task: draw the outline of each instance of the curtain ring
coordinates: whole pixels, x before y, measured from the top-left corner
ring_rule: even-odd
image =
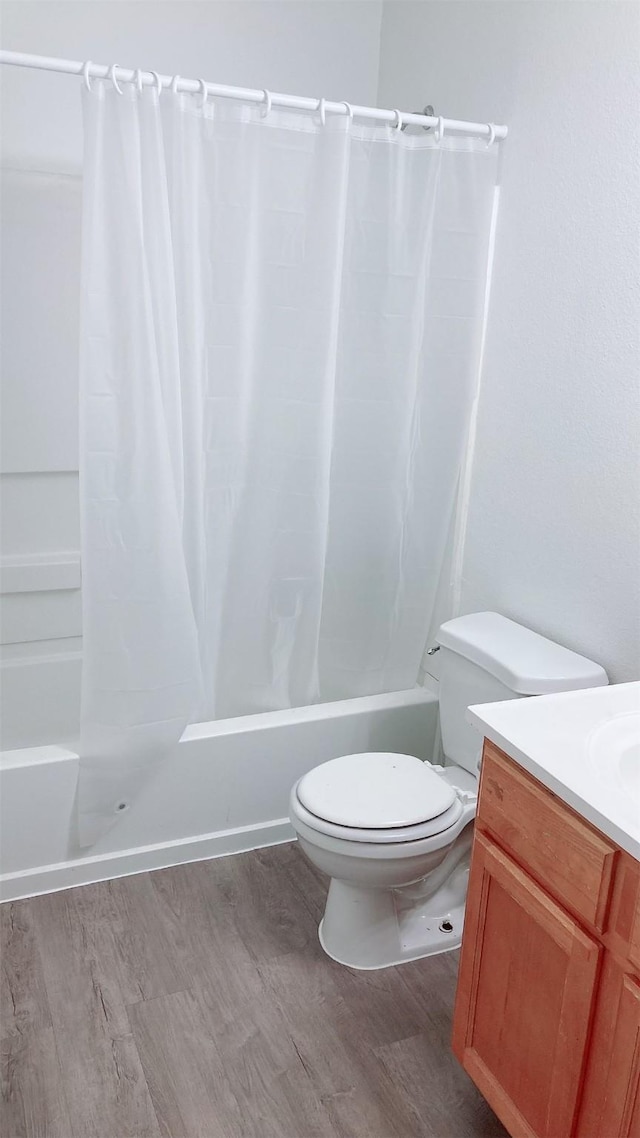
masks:
[[[141,93],[143,87],[142,76],[142,72],[139,68],[134,71],[134,82],[136,86],[139,93]]]
[[[90,82],[89,74],[89,70],[92,65],[91,61],[87,60],[84,64],[82,70],[82,77],[86,88],[89,93],[93,92]]]
[[[107,77],[111,80],[114,88],[119,95],[123,95],[123,90],[119,85],[117,81],[116,76],[117,65],[115,63],[110,66]]]
[[[489,139],[487,143],[487,148],[490,148],[495,141],[496,135],[495,125],[492,123],[488,123],[489,131]]]
[[[347,115],[349,120],[353,121],[354,115],[353,108],[351,104],[347,101],[343,101],[343,105],[345,106]]]
[[[439,143],[444,139],[444,133],[445,129],[443,116],[438,116],[438,123],[436,129],[436,138]]]
[[[396,117],[395,130],[399,132],[402,128],[403,123],[402,120],[402,115],[399,109],[395,109],[394,113]]]
[[[150,74],[154,77],[156,84],[158,98],[159,100],[162,90],[162,83],[159,74],[155,71],[151,71]]]
[[[320,122],[323,127],[326,125],[326,101],[324,97],[319,99],[317,108],[319,113]]]
[[[181,77],[176,73],[171,80],[170,89],[173,94],[177,94],[177,85]]]
[[[200,110],[204,110],[207,101],[208,95],[208,89],[207,84],[201,77],[198,81],[200,85],[201,94],[201,98],[199,106]]]
[[[262,93],[263,93],[264,102],[265,106],[261,114],[261,118],[265,118],[271,113],[272,105],[272,95],[267,89],[263,89]]]

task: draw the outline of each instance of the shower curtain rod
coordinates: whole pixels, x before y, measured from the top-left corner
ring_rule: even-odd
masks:
[[[507,127],[503,125],[485,124],[358,105],[313,98],[275,93],[264,90],[236,87],[144,71],[80,61],[2,50],[0,54],[0,63],[22,67],[101,79],[115,78],[116,82],[137,82],[149,86],[168,87],[178,91],[221,97],[266,104],[268,109],[272,106],[319,112],[324,119],[324,113],[357,115],[362,118],[390,123],[397,126],[410,125],[438,128],[440,135],[444,132],[487,137],[490,145],[495,139],[504,139],[507,135]]]

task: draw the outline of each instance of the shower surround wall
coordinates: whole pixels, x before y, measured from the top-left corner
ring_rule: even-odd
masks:
[[[427,101],[451,115],[467,113],[508,123],[510,133],[503,151],[502,188],[462,579],[461,612],[495,609],[602,663],[614,683],[636,679],[640,673],[640,415],[639,232],[640,96],[640,10],[635,3],[543,2],[539,0],[405,2],[384,4],[379,95],[381,105],[421,106]]]
[[[2,212],[3,319],[1,481],[4,692],[7,700],[4,746],[16,746],[14,726],[22,724],[22,744],[52,741],[47,731],[52,719],[68,720],[66,709],[58,716],[59,702],[74,700],[72,659],[80,651],[80,579],[77,492],[78,444],[77,381],[82,135],[78,82],[58,75],[4,68],[0,77],[3,89]],[[222,82],[264,86],[281,91],[307,91],[369,104],[376,102],[381,3],[204,3],[10,2],[3,5],[3,47],[77,59],[95,57],[215,78]],[[23,668],[32,667],[33,684],[27,683]],[[39,666],[54,660],[60,667],[55,670]]]
[[[3,747],[48,743],[78,711],[77,660],[81,645],[80,578],[77,490],[78,446],[78,295],[79,291],[82,131],[78,82],[58,75],[4,68],[0,77],[3,86],[2,229],[3,314],[1,492],[3,716]],[[79,59],[102,54],[108,60],[215,78],[222,82],[269,86],[272,90],[312,92],[369,104],[375,103],[381,3],[121,3],[101,2],[21,3],[3,4],[3,47]]]
[[[68,860],[75,783],[81,638],[78,509],[77,377],[82,135],[78,81],[57,75],[4,68],[2,74],[3,385],[2,492],[2,748],[46,747],[2,760],[2,869],[7,875]],[[247,85],[376,104],[381,3],[250,2],[15,2],[3,4],[3,48],[71,58],[94,58]],[[176,758],[140,804],[119,821],[111,844],[94,852],[107,858],[102,870],[80,865],[21,885],[12,877],[5,896],[121,872],[190,856],[203,856],[278,840],[290,833],[285,816],[288,790],[305,765],[332,756],[335,747],[365,747],[379,738],[390,746],[387,727],[404,737],[403,713],[386,708],[372,712],[352,708],[329,715],[326,726],[288,727],[284,746],[281,723],[253,724],[244,741],[256,759],[252,771],[239,757],[243,729],[215,727],[211,747],[203,739],[203,731],[180,744]],[[432,743],[435,705],[431,694],[426,722],[407,728],[406,746]],[[190,801],[180,801],[174,778]]]

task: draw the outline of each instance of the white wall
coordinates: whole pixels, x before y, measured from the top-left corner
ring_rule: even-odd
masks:
[[[640,422],[639,271],[640,43],[639,8],[633,3],[520,0],[426,0],[385,2],[382,28],[379,103],[417,110],[429,101],[445,116],[506,122],[511,132],[504,150],[501,207],[462,583],[462,612],[492,607],[602,662],[615,682],[640,676]]]
[[[146,68],[224,83],[364,103],[375,102],[382,0],[141,0],[4,0],[2,7],[2,45],[4,49]],[[78,83],[52,74],[7,69],[3,133],[4,160],[49,169],[79,170],[81,159],[81,122]]]
[[[59,701],[59,690],[43,691],[41,676],[55,674],[46,665],[54,657],[67,666],[80,649],[80,616],[77,490],[77,364],[82,138],[79,80],[57,74],[2,68],[2,249],[3,299],[1,496],[2,500],[2,635],[4,668],[15,669],[28,663],[33,679],[33,701]],[[2,7],[2,46],[6,49],[147,68],[234,84],[369,103],[376,102],[381,0],[274,0],[217,2],[112,0],[6,0]],[[14,685],[6,681],[2,688],[8,700]]]

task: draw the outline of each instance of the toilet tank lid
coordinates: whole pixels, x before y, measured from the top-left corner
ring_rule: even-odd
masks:
[[[525,695],[545,694],[608,685],[608,676],[600,665],[495,612],[481,612],[458,617],[442,624],[436,638],[439,644],[483,668],[515,693]]]

